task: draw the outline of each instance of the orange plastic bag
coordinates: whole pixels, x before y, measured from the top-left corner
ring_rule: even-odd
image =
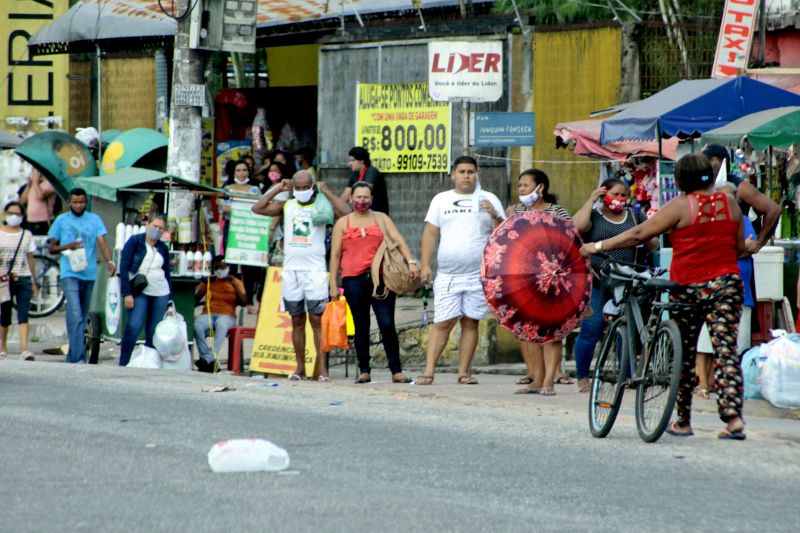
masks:
[[[328,303],[322,316],[322,336],[321,351],[328,352],[335,348],[347,349],[349,347],[347,333],[347,304],[344,296]]]

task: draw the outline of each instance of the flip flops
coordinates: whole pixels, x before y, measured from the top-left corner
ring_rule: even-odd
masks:
[[[371,378],[369,374],[363,373],[355,380],[355,384],[366,384],[371,382]]]
[[[719,433],[717,438],[723,440],[735,440],[742,441],[746,440],[746,435],[742,429],[732,432],[726,428]]]
[[[533,379],[529,376],[525,376],[517,381],[516,384],[519,385],[529,385],[533,383]]]
[[[31,351],[27,350],[21,353],[21,357],[26,361],[34,361],[35,359],[34,355]]]
[[[514,394],[519,395],[533,394],[536,395],[540,394],[541,391],[539,390],[532,389],[528,387],[524,387],[518,389],[514,391]]]
[[[563,385],[570,385],[574,384],[574,381],[569,378],[562,376],[557,379],[556,379],[554,383],[556,384]]]
[[[673,436],[678,437],[690,437],[694,435],[693,431],[689,430],[688,432],[680,431],[678,429],[677,423],[674,421],[672,421],[665,430],[665,432]]]
[[[470,385],[476,385],[478,384],[478,380],[474,376],[462,375],[460,376],[459,376],[457,380],[457,384]]]
[[[297,374],[292,374],[286,379],[289,381],[302,381],[306,378],[303,376],[301,376]]]
[[[331,378],[327,376],[321,376],[319,377],[318,377],[317,381],[321,383],[331,383]]]
[[[434,376],[432,375],[419,375],[414,382],[417,385],[432,385],[432,384],[434,380]]]

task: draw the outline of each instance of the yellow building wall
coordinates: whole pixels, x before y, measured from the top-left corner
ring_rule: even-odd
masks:
[[[318,61],[319,45],[297,45],[295,46],[269,47],[266,51],[269,82],[270,87],[283,87],[314,86],[318,85]]]
[[[535,116],[536,144],[533,153],[533,161],[567,161],[575,164],[533,162],[534,166],[546,172],[550,178],[552,191],[558,195],[560,204],[572,213],[578,210],[598,183],[599,165],[588,158],[573,155],[571,151],[555,148],[554,125],[560,122],[588,119],[590,112],[606,108],[617,103],[621,62],[621,29],[616,27],[540,32],[534,34],[533,105]]]

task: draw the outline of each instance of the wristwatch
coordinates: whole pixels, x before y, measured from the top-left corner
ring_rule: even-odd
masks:
[[[598,241],[596,242],[595,243],[595,250],[598,252],[602,251],[603,249],[602,241]]]

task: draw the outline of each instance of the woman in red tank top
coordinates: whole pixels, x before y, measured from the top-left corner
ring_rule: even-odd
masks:
[[[713,171],[709,161],[703,154],[688,154],[676,163],[675,181],[684,194],[668,203],[644,223],[611,239],[585,244],[581,250],[583,255],[636,245],[668,231],[673,247],[671,279],[681,285],[681,289],[671,293],[671,300],[688,304],[687,310],[673,313],[672,318],[677,322],[682,334],[683,354],[680,385],[677,398],[677,419],[668,426],[667,433],[678,436],[693,435],[690,422],[693,391],[696,385],[695,363],[697,340],[702,324],[706,323],[715,347],[714,364],[719,416],[728,425],[718,436],[723,439],[745,440],[742,415],[743,381],[736,341],[743,300],[743,288],[737,259],[746,254],[742,213],[733,197],[723,192],[713,193]]]
[[[401,252],[408,262],[412,273],[419,274],[419,267],[406,242],[390,218],[384,213],[371,211],[372,187],[368,182],[356,182],[352,187],[351,198],[354,212],[339,219],[333,228],[330,265],[330,291],[332,299],[340,296],[337,280],[341,268],[343,293],[352,312],[355,328],[355,347],[361,373],[355,383],[369,383],[371,379],[369,346],[370,342],[370,306],[374,311],[394,383],[408,383],[412,381],[403,374],[400,358],[399,343],[394,320],[396,294],[390,291],[387,297],[382,299],[373,298],[373,282],[371,274],[372,261],[383,240],[383,234],[378,218],[389,234],[399,245]]]

